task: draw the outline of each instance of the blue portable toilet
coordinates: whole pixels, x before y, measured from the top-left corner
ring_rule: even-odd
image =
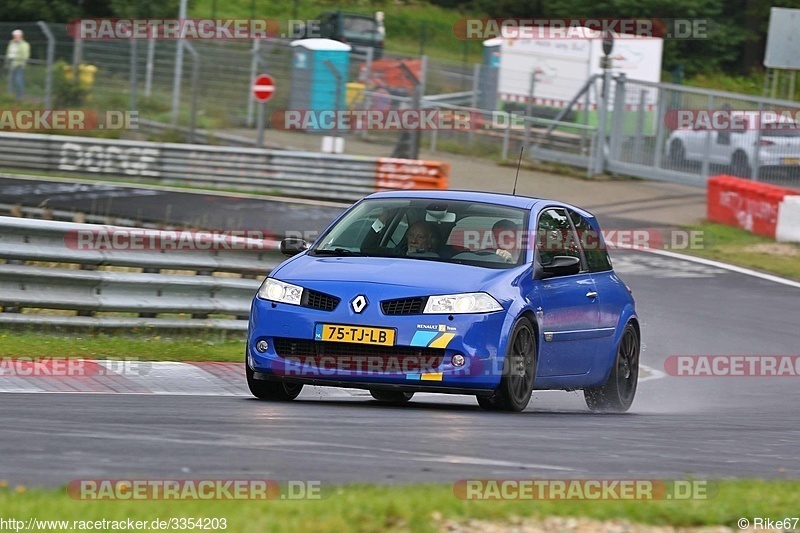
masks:
[[[298,40],[291,43],[293,49],[292,70],[292,80],[290,102],[290,109],[320,111],[346,109],[346,85],[348,77],[351,46],[341,42],[329,39],[310,38]]]

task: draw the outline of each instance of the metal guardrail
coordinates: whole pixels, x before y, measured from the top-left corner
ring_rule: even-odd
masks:
[[[293,196],[353,201],[373,192],[386,189],[448,188],[449,165],[433,162],[306,152],[192,144],[172,144],[37,134],[0,133],[0,167],[68,173],[111,175],[135,180],[175,185],[198,185],[210,188],[265,192]],[[387,165],[394,169],[390,183],[385,179]]]
[[[0,265],[0,324],[36,324],[107,327],[218,328],[229,330],[246,330],[251,300],[262,279],[282,260],[276,241],[252,239],[245,236],[228,236],[215,239],[213,249],[176,249],[179,242],[200,243],[199,232],[182,232],[4,217],[0,217],[0,258],[7,261]],[[52,314],[23,310],[72,310],[76,315]],[[138,316],[111,316],[107,313],[133,314]],[[166,315],[187,315],[182,318]]]

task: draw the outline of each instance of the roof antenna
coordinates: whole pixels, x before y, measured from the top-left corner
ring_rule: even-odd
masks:
[[[518,162],[513,190],[512,195],[516,195],[516,190],[517,182],[519,174],[524,147],[524,145],[520,147],[520,154]]]

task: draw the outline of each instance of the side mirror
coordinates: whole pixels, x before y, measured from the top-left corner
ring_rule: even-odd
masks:
[[[295,237],[284,238],[280,243],[280,250],[282,254],[290,257],[306,251],[310,245],[303,239]]]
[[[555,256],[551,262],[546,265],[541,265],[539,272],[538,279],[545,279],[553,277],[572,275],[580,273],[581,266],[580,263],[580,258],[571,256]]]

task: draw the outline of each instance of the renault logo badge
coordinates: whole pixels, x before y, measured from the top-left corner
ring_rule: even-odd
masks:
[[[359,295],[351,301],[351,307],[355,313],[361,313],[365,309],[368,304],[367,298],[363,295]]]

